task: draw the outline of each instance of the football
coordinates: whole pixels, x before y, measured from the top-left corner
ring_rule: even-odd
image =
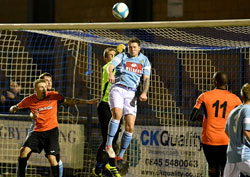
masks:
[[[128,16],[129,12],[128,6],[124,3],[123,2],[119,2],[115,4],[114,5],[112,11],[113,16],[118,19],[120,20],[124,19]]]

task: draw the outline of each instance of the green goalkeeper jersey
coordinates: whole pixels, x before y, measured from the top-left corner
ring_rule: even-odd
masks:
[[[102,78],[102,101],[107,102],[108,102],[109,98],[109,92],[110,82],[108,82],[108,78],[109,76],[106,69],[107,69],[107,68],[110,63],[109,61],[108,63],[104,65],[102,69],[103,69]]]

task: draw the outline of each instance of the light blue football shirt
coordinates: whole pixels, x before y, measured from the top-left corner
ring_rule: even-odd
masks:
[[[227,159],[229,163],[233,163],[240,162],[248,160],[250,160],[250,145],[243,132],[245,130],[250,130],[250,105],[246,104],[239,106],[231,111],[228,117],[226,125],[226,131],[228,132],[229,138],[230,139],[227,151]]]
[[[144,75],[150,76],[151,70],[151,65],[147,57],[141,53],[139,53],[138,57],[133,57],[128,53],[121,53],[113,58],[111,62],[115,67],[116,71],[115,76],[115,84],[119,84],[135,89],[138,87],[140,80],[141,76]]]

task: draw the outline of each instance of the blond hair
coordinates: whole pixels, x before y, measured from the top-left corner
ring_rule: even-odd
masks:
[[[241,96],[243,97],[244,101],[250,101],[250,84],[247,83],[243,85],[241,89]]]
[[[43,79],[38,79],[33,82],[33,87],[36,88],[39,83],[45,83],[47,82]]]
[[[109,47],[105,49],[103,53],[103,57],[106,58],[107,58],[107,56],[108,52],[113,51],[117,52],[116,51],[116,49],[114,48]]]

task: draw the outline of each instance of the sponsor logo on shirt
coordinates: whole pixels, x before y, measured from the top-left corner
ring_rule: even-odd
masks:
[[[52,109],[52,106],[47,106],[49,107],[39,108],[38,107],[37,111],[49,110]]]
[[[142,65],[137,63],[130,62],[126,62],[126,70],[132,72],[139,74],[142,74]]]

